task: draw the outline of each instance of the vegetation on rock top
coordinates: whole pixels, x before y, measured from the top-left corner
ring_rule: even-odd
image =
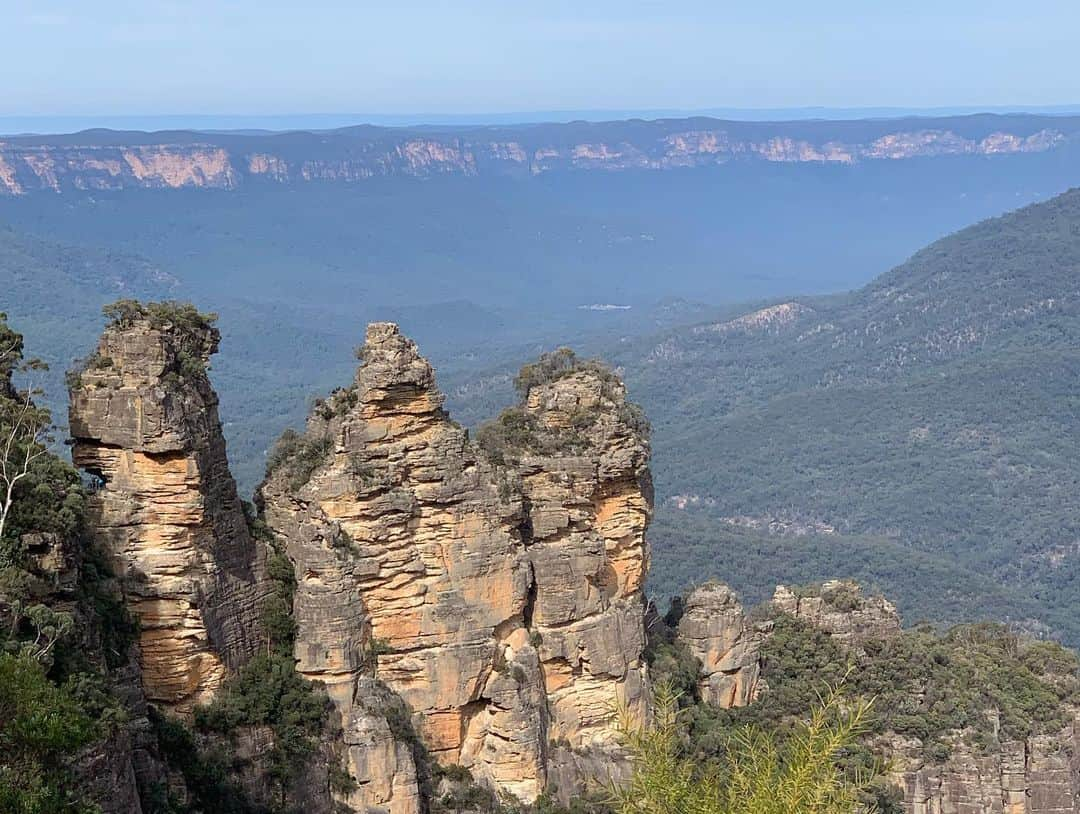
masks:
[[[122,329],[129,328],[140,322],[146,322],[155,329],[169,327],[188,332],[207,332],[213,330],[218,317],[216,313],[203,313],[190,303],[171,300],[144,303],[136,300],[122,299],[103,307],[102,312],[111,325]]]

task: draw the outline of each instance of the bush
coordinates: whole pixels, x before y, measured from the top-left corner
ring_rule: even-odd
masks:
[[[217,320],[217,314],[199,312],[193,304],[169,300],[144,304],[136,300],[123,299],[103,307],[102,312],[112,327],[128,328],[141,321],[147,321],[155,330],[170,326],[183,330],[210,331]]]
[[[669,812],[681,814],[853,814],[864,809],[861,804],[873,778],[870,772],[854,779],[847,777],[838,763],[842,752],[856,741],[865,728],[870,709],[869,702],[847,702],[836,689],[812,710],[808,718],[796,725],[795,735],[782,741],[773,734],[754,727],[743,727],[734,732],[721,763],[704,766],[683,750],[684,729],[680,721],[678,694],[661,685],[656,692],[653,721],[647,727],[624,718],[623,733],[634,766],[629,784],[611,791],[617,813]]]
[[[180,773],[191,799],[186,807],[170,799],[166,790],[158,789],[158,796],[165,799],[158,801],[165,811],[210,812],[217,814],[265,814],[263,810],[252,803],[241,787],[229,779],[229,759],[223,752],[203,748],[194,735],[182,721],[165,715],[151,706],[149,717],[159,746],[168,766]]]
[[[49,681],[42,666],[32,659],[0,653],[0,811],[27,814],[87,814],[95,809],[78,796],[67,762],[71,756],[94,739],[98,732],[94,723],[67,689],[58,687]]]
[[[284,801],[293,784],[317,748],[317,738],[321,733],[329,713],[329,700],[324,691],[298,674],[291,654],[257,655],[242,668],[237,676],[226,683],[219,694],[210,704],[195,710],[195,725],[198,730],[230,736],[241,726],[269,726],[274,734],[274,745],[268,759],[270,778],[280,799]]]
[[[271,477],[279,468],[285,473],[289,487],[295,491],[307,484],[318,467],[326,461],[334,446],[333,438],[329,435],[319,435],[308,438],[291,429],[287,429],[282,434],[267,460],[266,477]]]

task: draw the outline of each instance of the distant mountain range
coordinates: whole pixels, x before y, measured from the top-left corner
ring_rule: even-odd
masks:
[[[387,128],[368,125],[319,132],[255,133],[216,133],[189,130],[158,132],[89,130],[69,135],[4,137],[0,144],[0,195],[19,196],[41,191],[63,192],[192,188],[235,189],[257,183],[291,184],[324,181],[360,182],[385,176],[494,175],[533,176],[567,170],[676,170],[750,161],[849,165],[867,161],[957,156],[993,156],[1039,153],[1074,148],[1080,135],[1080,116],[1010,115],[980,114],[960,117],[746,122],[705,117],[505,126]]]
[[[386,113],[186,114],[155,115],[151,114],[79,115],[0,115],[0,136],[35,134],[70,133],[91,129],[162,131],[191,130],[206,132],[239,131],[322,131],[367,124],[388,127],[416,127],[427,126],[454,127],[564,123],[580,121],[599,122],[632,119],[666,119],[703,117],[739,121],[782,121],[928,117],[935,118],[982,114],[1054,116],[1080,115],[1080,104],[1020,105],[910,107],[839,107],[817,106],[761,108],[722,107],[693,109],[652,108],[624,109],[583,109],[458,113],[412,112]]]

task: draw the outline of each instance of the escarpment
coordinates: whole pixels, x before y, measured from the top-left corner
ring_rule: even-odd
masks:
[[[845,676],[850,693],[876,698],[873,719],[863,743],[884,762],[884,784],[897,790],[894,805],[907,814],[1072,814],[1080,797],[1080,763],[1077,758],[1080,699],[1076,656],[1051,643],[1026,641],[994,625],[967,625],[941,635],[925,629],[903,630],[895,607],[883,597],[864,595],[857,583],[833,580],[811,590],[778,586],[771,602],[747,615],[732,590],[715,582],[698,587],[686,597],[676,635],[700,666],[699,690],[703,701],[731,711],[735,721],[777,719],[804,712],[792,699],[819,691]]]
[[[71,381],[70,421],[73,463],[95,476],[97,484],[88,498],[90,535],[111,558],[127,603],[140,622],[139,645],[143,687],[148,701],[182,715],[213,696],[228,674],[244,663],[262,642],[258,612],[266,590],[263,560],[249,532],[235,484],[229,472],[214,393],[204,369],[220,338],[216,329],[192,310],[133,307],[115,314],[85,366]]]
[[[295,655],[303,675],[325,682],[340,716],[346,762],[359,787],[342,797],[354,810],[380,805],[395,813],[419,810],[417,783],[425,750],[438,764],[466,767],[478,781],[528,802],[560,783],[564,792],[584,781],[582,754],[612,746],[618,704],[640,709],[645,700],[641,585],[647,564],[644,534],[651,511],[647,444],[618,380],[597,370],[568,370],[536,382],[508,421],[526,424],[530,431],[480,447],[445,414],[431,367],[393,324],[370,325],[355,380],[315,407],[304,435],[286,434],[275,451],[259,497],[267,524],[284,541],[298,578],[293,610],[298,626]],[[404,701],[423,751],[408,748],[413,733],[375,692],[382,686]]]
[[[218,134],[184,131],[151,134],[98,132],[63,136],[13,136],[0,140],[0,196],[19,196],[45,191],[64,194],[134,189],[167,190],[193,188],[228,190],[261,184],[356,183],[387,176],[419,177],[496,175],[529,176],[568,171],[670,171],[740,162],[840,164],[952,156],[995,156],[1034,154],[1063,149],[1076,141],[1079,127],[1076,118],[1028,117],[818,122],[738,122],[704,118],[591,124],[583,131],[580,123],[470,129],[346,128],[316,133]]]

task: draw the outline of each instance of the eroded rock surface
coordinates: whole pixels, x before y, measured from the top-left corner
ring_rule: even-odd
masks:
[[[265,588],[263,561],[249,531],[226,459],[215,395],[204,369],[220,338],[210,325],[139,319],[109,326],[71,391],[70,421],[74,463],[101,480],[89,498],[90,533],[111,558],[127,603],[142,624],[139,642],[142,682],[148,701],[181,715],[212,696],[229,673],[244,663],[261,643],[259,612]]]
[[[909,814],[1031,814],[1072,814],[1080,809],[1080,766],[1077,762],[1077,740],[1074,726],[1059,735],[1036,736],[1024,741],[1011,741],[1002,743],[999,751],[989,754],[976,754],[960,743],[945,764],[929,765],[898,743],[891,743],[886,746],[895,762],[891,773],[902,790],[904,810]]]
[[[858,646],[862,641],[887,638],[901,633],[901,621],[895,606],[886,598],[879,596],[864,596],[860,586],[853,581],[833,580],[824,583],[819,591],[801,594],[783,585],[777,586],[772,601],[774,607],[825,632],[842,644]]]
[[[570,750],[614,747],[619,706],[641,716],[646,696],[643,584],[649,564],[645,534],[652,512],[652,485],[648,467],[649,449],[640,416],[627,404],[623,384],[607,371],[585,367],[530,386],[521,409],[535,436],[516,463],[528,512],[528,557],[534,578],[527,622],[538,641],[551,719],[551,740]]]
[[[467,767],[479,781],[530,802],[548,787],[553,749],[611,747],[618,702],[639,709],[644,701],[642,584],[648,560],[643,536],[651,511],[647,445],[639,428],[628,424],[624,390],[614,377],[583,371],[535,386],[518,409],[533,433],[530,445],[544,454],[521,450],[511,460],[486,454],[443,411],[432,368],[393,324],[370,325],[355,381],[315,407],[304,436],[285,436],[259,495],[267,524],[281,538],[296,568],[297,668],[307,677],[325,682],[341,717],[348,768],[361,787],[345,801],[356,811],[375,804],[403,814],[417,810],[417,766],[402,742],[409,739],[388,698],[377,698],[383,685],[404,702],[419,736],[435,761]],[[581,780],[559,760],[560,777]]]
[[[702,677],[698,685],[702,700],[723,709],[745,706],[756,699],[761,688],[761,668],[760,649],[767,632],[767,627],[750,625],[736,594],[724,584],[706,583],[693,590],[685,600],[684,612],[678,626],[677,636],[702,664]]]

